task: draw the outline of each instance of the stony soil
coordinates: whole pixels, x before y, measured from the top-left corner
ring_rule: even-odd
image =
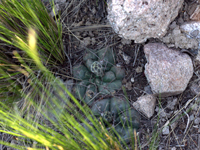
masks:
[[[59,76],[64,80],[69,80],[72,76],[72,68],[75,64],[82,63],[82,58],[86,49],[95,49],[97,50],[107,46],[112,48],[117,54],[116,60],[119,65],[123,66],[126,71],[126,75],[123,81],[123,85],[126,89],[130,103],[136,101],[139,96],[149,93],[149,86],[144,73],[144,68],[146,60],[143,50],[144,44],[151,42],[160,42],[160,39],[150,39],[145,43],[139,44],[135,44],[134,41],[126,40],[121,38],[113,31],[108,22],[107,18],[106,3],[102,0],[61,0],[57,3],[60,8],[60,13],[62,14],[64,35],[63,38],[66,49],[67,57],[66,64],[55,70],[62,75]],[[156,108],[153,117],[149,119],[142,115],[141,127],[138,133],[140,141],[140,145],[141,149],[148,150],[151,144],[152,144],[160,150],[166,149],[167,150],[196,150],[200,149],[200,126],[199,101],[196,93],[191,90],[191,86],[195,84],[199,84],[200,75],[199,72],[199,65],[195,63],[194,74],[186,90],[181,94],[161,99],[157,98]],[[191,9],[200,2],[193,0],[185,0],[184,4],[178,16],[175,20],[178,25],[189,20],[189,15],[191,15]],[[195,49],[187,49],[188,53],[192,53],[191,58],[194,59],[198,51]],[[162,130],[163,126],[167,124],[170,120],[171,125],[164,130]],[[122,95],[123,91],[119,91],[116,95]],[[45,3],[46,7],[51,10],[48,3]],[[199,90],[197,85],[196,90]],[[168,33],[171,30],[170,27]]]

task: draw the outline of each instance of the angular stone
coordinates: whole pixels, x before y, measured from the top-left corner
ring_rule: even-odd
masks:
[[[164,44],[158,43],[149,43],[144,46],[144,50],[147,61],[147,63],[145,66],[145,74],[148,81],[151,87],[153,93],[158,95],[164,97],[180,94],[181,93],[186,89],[187,85],[193,74],[193,66],[191,58],[186,53],[182,53],[179,51],[167,48]]]
[[[169,126],[165,126],[162,130],[162,134],[164,135],[168,135],[169,133]]]
[[[148,95],[140,96],[137,101],[133,103],[133,107],[137,110],[144,114],[146,117],[151,118],[153,116],[156,103],[156,97],[154,95],[150,95],[150,94]]]
[[[180,9],[182,5],[184,0],[165,0],[167,1],[159,0],[109,0],[107,4],[108,4],[108,19],[115,32],[119,34],[119,36],[123,37],[127,39],[135,40],[136,43],[140,43],[144,42],[149,38],[153,37],[154,38],[158,38],[162,37],[166,34],[168,27],[168,26],[175,18],[178,14],[179,10]]]

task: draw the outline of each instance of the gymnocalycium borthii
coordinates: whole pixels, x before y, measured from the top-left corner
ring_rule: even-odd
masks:
[[[122,68],[115,65],[115,55],[113,51],[109,48],[105,48],[97,51],[87,50],[83,58],[83,64],[80,64],[73,67],[73,75],[76,80],[77,78],[77,83],[74,88],[74,94],[76,97],[90,106],[93,113],[99,120],[103,122],[107,129],[109,129],[113,126],[116,131],[126,143],[130,142],[130,141],[133,136],[132,134],[134,129],[138,129],[140,125],[140,116],[138,112],[130,106],[129,102],[123,98],[114,96],[114,93],[121,88],[122,84],[122,80],[125,76],[125,72]],[[106,95],[111,98],[102,99],[97,95]],[[89,128],[83,124],[84,128],[90,132]]]
[[[92,106],[91,109],[94,115],[95,116],[104,123],[105,127],[108,129],[112,127],[115,128],[116,131],[121,137],[124,141],[124,142],[129,143],[134,136],[133,133],[134,133],[134,129],[138,129],[140,125],[140,115],[135,109],[130,106],[129,102],[122,97],[111,97],[113,98],[109,98],[96,101]],[[86,126],[86,131],[87,129],[90,133],[90,131]]]
[[[83,57],[83,64],[77,65],[73,67],[73,74],[74,78],[78,79],[78,81],[74,88],[74,92],[76,97],[90,106],[93,102],[96,96],[100,94],[108,94],[113,95],[116,91],[120,89],[122,85],[122,79],[123,79],[125,75],[125,71],[120,67],[115,66],[115,55],[113,51],[109,48],[105,48],[97,51],[87,50],[87,51]]]

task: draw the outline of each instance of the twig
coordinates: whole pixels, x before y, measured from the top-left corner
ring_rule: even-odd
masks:
[[[135,150],[139,149],[137,147],[137,134],[135,129],[134,130],[135,143]]]
[[[135,58],[133,64],[133,68],[135,65],[136,61],[139,50],[140,46],[138,46],[137,50],[135,52]]]
[[[200,149],[200,134],[198,134],[198,149]]]

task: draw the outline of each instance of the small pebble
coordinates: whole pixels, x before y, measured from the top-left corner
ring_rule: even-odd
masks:
[[[174,110],[174,108],[177,103],[178,99],[176,98],[175,98],[171,101],[167,101],[168,105],[167,103],[167,108],[171,110]]]
[[[162,129],[162,134],[164,135],[168,135],[169,133],[169,126],[167,126]]]
[[[132,90],[132,83],[131,82],[127,82],[126,85],[127,90]]]
[[[170,126],[173,131],[177,126],[178,122],[173,122]]]
[[[176,28],[177,25],[175,20],[173,23],[171,23],[170,27],[169,25],[170,29],[172,29]]]
[[[190,121],[192,121],[194,120],[194,114],[193,114],[189,117]]]
[[[121,41],[123,45],[127,44],[131,44],[131,40],[125,39],[123,37]]]
[[[131,57],[127,55],[124,53],[123,52],[123,56],[122,54],[124,60],[127,65],[130,63]]]
[[[176,147],[172,147],[171,150],[176,150]]]
[[[200,118],[196,118],[194,121],[194,125],[195,123],[196,125],[200,123]]]
[[[136,73],[140,73],[143,72],[143,67],[138,66],[136,69]]]
[[[148,86],[146,86],[144,87],[144,91],[148,94],[153,94],[153,91],[152,93],[151,88],[149,84]]]
[[[131,81],[133,84],[134,82],[134,78],[132,76]]]

